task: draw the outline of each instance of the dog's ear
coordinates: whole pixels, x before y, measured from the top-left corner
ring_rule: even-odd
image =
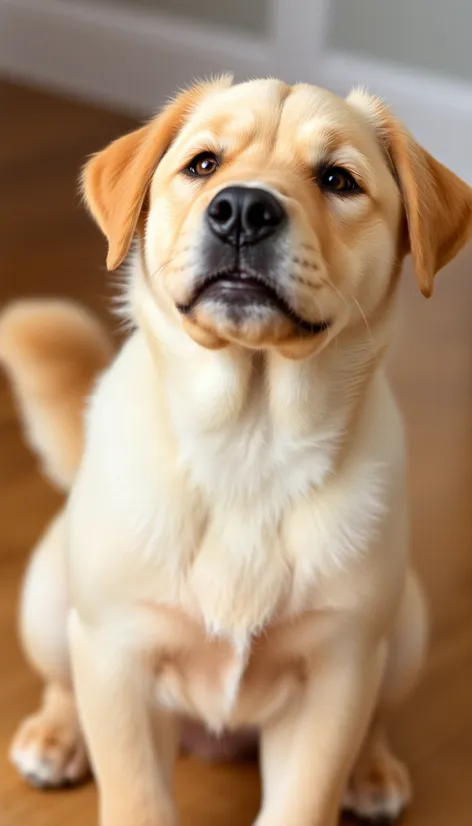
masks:
[[[160,114],[146,125],[116,140],[92,157],[84,167],[81,182],[84,199],[92,215],[108,240],[107,268],[111,270],[117,268],[123,261],[128,251],[140,217],[153,173],[161,159],[174,140],[186,119],[201,100],[212,92],[232,84],[229,76],[211,82],[198,84],[177,96]]]
[[[403,201],[406,220],[406,241],[405,252],[411,252],[416,276],[422,293],[428,297],[432,294],[434,274],[456,256],[472,235],[472,189],[452,172],[436,160],[419,145],[381,100],[361,90],[355,90],[348,96],[348,102],[364,112],[376,130],[398,183]]]

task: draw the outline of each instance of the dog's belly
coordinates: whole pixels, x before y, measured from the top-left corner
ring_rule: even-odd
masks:
[[[300,691],[304,681],[303,659],[286,656],[277,647],[275,637],[269,630],[262,638],[250,641],[246,647],[238,647],[226,640],[208,639],[202,630],[198,640],[190,647],[166,658],[159,666],[156,677],[156,695],[158,703],[182,715],[201,721],[211,730],[219,732],[227,728],[237,728],[248,726],[259,726],[274,715]]]

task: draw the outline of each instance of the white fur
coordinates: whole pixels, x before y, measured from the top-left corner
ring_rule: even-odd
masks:
[[[167,373],[166,348],[157,356],[141,331],[135,332],[97,389],[89,414],[88,448],[72,499],[72,585],[84,616],[100,614],[122,600],[176,606],[195,619],[201,618],[208,633],[234,641],[232,664],[224,669],[222,709],[208,725],[222,725],[230,720],[253,636],[277,619],[333,605],[342,610],[353,610],[359,595],[343,593],[339,583],[365,565],[373,567],[370,557],[399,541],[398,530],[391,527],[391,506],[398,499],[403,469],[400,422],[388,388],[380,373],[373,379],[356,428],[358,435],[343,461],[341,474],[334,466],[357,398],[357,380],[371,354],[363,332],[357,344],[350,338],[344,349],[343,338],[312,360],[291,363],[275,354],[253,358],[232,349],[206,353],[189,339],[181,339],[181,349],[171,344],[172,375]],[[141,311],[159,331],[167,330],[164,318],[149,297],[143,297]],[[391,559],[382,562],[382,575],[402,583],[399,549],[392,549]],[[168,685],[160,695],[173,708],[177,701]],[[395,523],[404,525],[397,508]],[[101,593],[100,604],[93,604],[96,593]],[[80,557],[74,551],[79,537]],[[88,525],[83,526],[85,507]]]

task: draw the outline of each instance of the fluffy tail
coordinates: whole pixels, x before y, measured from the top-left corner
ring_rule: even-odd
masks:
[[[110,362],[113,350],[111,341],[101,323],[86,311],[75,304],[53,300],[32,300],[19,302],[9,306],[0,317],[0,361],[10,378],[15,392],[26,439],[39,457],[45,475],[58,486],[67,490],[71,485],[81,458],[83,447],[85,402],[98,375]]]

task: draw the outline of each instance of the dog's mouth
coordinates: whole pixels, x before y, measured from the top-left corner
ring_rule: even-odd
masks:
[[[273,307],[294,323],[298,329],[306,335],[316,335],[326,331],[330,327],[331,321],[327,320],[313,322],[300,317],[281,294],[262,276],[255,273],[249,273],[242,270],[233,270],[214,273],[201,280],[188,303],[176,305],[178,310],[182,315],[189,316],[201,301],[208,300],[236,308],[240,311],[248,310],[252,307]]]

